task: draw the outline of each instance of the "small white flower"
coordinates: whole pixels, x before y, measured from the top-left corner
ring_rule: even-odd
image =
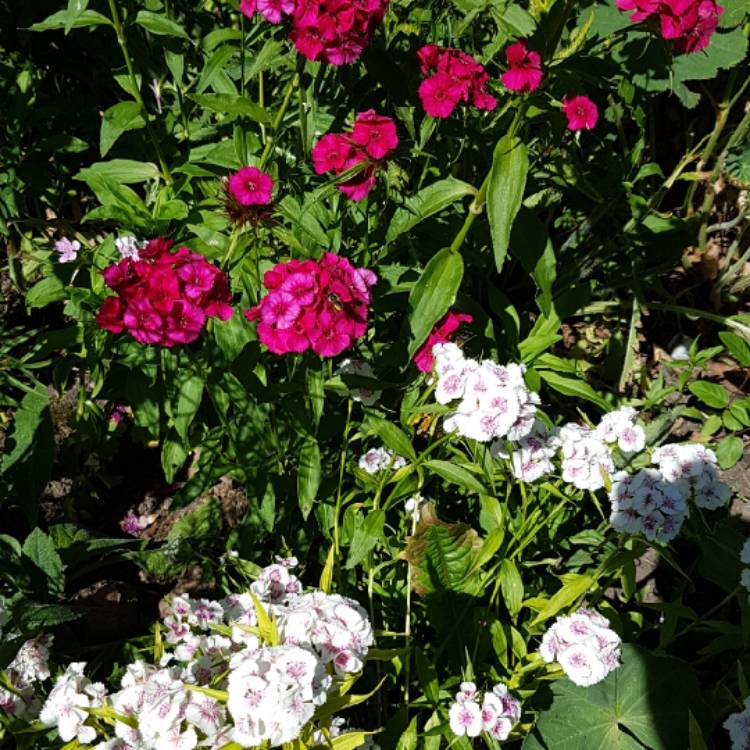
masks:
[[[482,732],[483,726],[480,706],[474,701],[467,700],[461,703],[458,702],[453,704],[449,711],[449,721],[450,727],[455,735],[460,736],[477,737]]]
[[[135,261],[139,260],[139,250],[142,244],[134,236],[125,236],[115,239],[115,244],[120,254],[123,259],[130,259]]]
[[[58,259],[60,263],[67,263],[75,261],[77,257],[77,254],[81,247],[80,242],[63,237],[55,242],[55,249],[58,254]]]

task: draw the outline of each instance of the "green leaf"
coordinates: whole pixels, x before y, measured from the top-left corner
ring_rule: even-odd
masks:
[[[156,164],[149,162],[144,162],[126,159],[113,159],[108,161],[93,163],[88,167],[79,171],[75,176],[76,179],[87,181],[92,178],[104,175],[121,184],[129,184],[142,182],[160,177],[160,171]]]
[[[165,478],[170,485],[174,480],[175,475],[184,464],[188,456],[188,453],[183,444],[183,440],[172,432],[163,439],[161,454],[161,463]]]
[[[200,540],[210,541],[221,537],[224,525],[221,503],[215,498],[210,498],[205,501],[195,510],[178,520],[169,531],[168,536],[169,541],[181,539],[191,544]]]
[[[49,400],[47,390],[41,386],[35,390],[25,395],[15,413],[12,430],[6,440],[4,454],[0,459],[0,497],[15,503],[21,507],[30,525],[36,524],[38,509],[38,500],[50,477],[54,453],[54,431],[49,408]]]
[[[163,35],[189,39],[189,37],[183,28],[177,23],[165,16],[145,10],[140,10],[136,17],[135,22],[151,33],[157,35]]]
[[[312,436],[307,436],[300,451],[297,481],[298,500],[303,519],[307,519],[313,506],[321,480],[320,451],[316,438]]]
[[[415,194],[406,199],[403,206],[396,209],[386,234],[386,242],[390,243],[400,235],[408,231],[425,219],[441,211],[467,195],[475,195],[477,191],[472,185],[452,177],[438,181],[420,190]]]
[[[531,624],[532,627],[541,623],[554,616],[563,609],[568,607],[572,604],[580,599],[591,587],[594,583],[594,579],[590,576],[575,574],[570,574],[565,577],[563,586],[552,596],[544,607],[537,615]]]
[[[699,400],[708,406],[714,408],[725,408],[729,401],[729,393],[720,385],[704,381],[697,381],[689,384],[688,388],[692,394],[696,396]]]
[[[504,599],[511,617],[515,617],[521,609],[523,598],[524,589],[523,582],[517,567],[511,560],[506,558],[502,560],[499,574],[499,578]]]
[[[183,439],[187,439],[188,429],[194,418],[201,403],[204,387],[203,380],[197,375],[188,371],[179,371],[176,380],[177,395],[172,417],[176,431]]]
[[[103,158],[122,134],[127,131],[143,128],[146,124],[140,105],[134,101],[125,101],[114,105],[105,111],[102,120],[100,134],[100,154]]]
[[[133,410],[135,423],[148,430],[152,436],[158,437],[160,429],[160,410],[158,396],[155,389],[149,382],[145,375],[140,370],[132,370],[128,375],[126,383],[126,396],[129,404]]]
[[[196,94],[201,94],[207,89],[211,87],[218,74],[222,72],[228,61],[238,53],[235,47],[227,45],[216,49],[208,60],[201,73],[196,89]]]
[[[498,272],[502,269],[508,250],[513,222],[521,206],[524,192],[529,165],[526,147],[518,137],[506,135],[498,143],[495,149],[487,192],[487,208],[496,266]]]
[[[32,286],[26,294],[26,304],[31,309],[45,307],[50,304],[65,299],[67,292],[66,287],[62,280],[54,276],[47,276]]]
[[[409,436],[397,426],[393,422],[373,416],[368,416],[365,422],[364,427],[367,431],[373,433],[379,437],[385,445],[397,454],[414,462],[417,460],[417,456]]]
[[[34,24],[29,29],[38,32],[65,28],[68,21],[68,10],[61,10],[51,15],[42,21]],[[110,19],[98,12],[91,10],[85,10],[76,17],[72,24],[72,28],[80,28],[101,25],[112,25]]]
[[[622,666],[614,670],[603,681],[588,687],[578,687],[566,678],[552,682],[552,703],[539,712],[533,731],[523,743],[523,750],[580,750],[584,748],[598,748],[610,750],[682,750],[688,746],[688,710],[695,712],[701,704],[698,683],[692,668],[682,661],[667,657],[657,657],[629,643],[622,648]]]
[[[412,719],[407,728],[400,737],[396,746],[396,750],[416,750],[418,737],[417,728],[417,718],[415,715]]]
[[[37,633],[42,630],[48,629],[65,622],[71,621],[79,618],[81,614],[75,613],[67,607],[53,604],[43,604],[27,600],[23,600],[14,607],[13,616],[18,628],[24,632]]]
[[[554,390],[567,396],[582,398],[598,406],[606,412],[610,409],[609,405],[600,394],[595,391],[590,385],[581,379],[560,374],[549,370],[538,369],[535,370],[546,383]]]
[[[750,344],[744,339],[735,333],[723,331],[719,333],[719,337],[729,352],[740,365],[744,367],[750,367]]]
[[[720,467],[725,470],[730,468],[736,464],[742,457],[744,452],[744,447],[742,439],[736,436],[728,436],[721,439],[715,449],[716,456]]]
[[[56,596],[64,594],[64,578],[62,561],[51,539],[37,527],[26,538],[22,547],[22,555],[44,574],[49,593]]]
[[[433,327],[448,311],[454,302],[463,277],[464,265],[461,255],[446,248],[435,254],[428,263],[410,293],[408,318],[411,335],[408,350],[410,359],[428,337]]]
[[[423,462],[424,467],[431,470],[449,482],[465,488],[470,491],[485,495],[490,494],[488,489],[484,485],[475,475],[466,469],[451,462],[442,460],[433,459]]]
[[[724,167],[726,175],[738,186],[746,189],[750,184],[750,139],[746,139],[728,148],[724,156]]]
[[[237,358],[247,344],[255,338],[252,326],[248,325],[246,320],[242,315],[234,314],[226,321],[220,321],[215,319],[214,328],[214,333],[217,344],[229,361],[232,362]]]
[[[411,565],[413,570],[412,585],[415,591],[421,595],[447,590],[467,592],[475,592],[479,577],[467,575],[471,569],[475,550],[479,545],[479,538],[476,532],[466,524],[449,524],[442,521],[436,516],[434,504],[427,501],[420,509],[420,519],[414,534],[407,538],[406,549],[402,555]]]
[[[268,123],[270,118],[266,110],[244,97],[227,94],[196,94],[188,97],[202,107],[213,111],[232,116],[245,116],[257,122]]]
[[[260,601],[252,591],[248,591],[251,597],[255,607],[258,623],[258,628],[261,638],[268,644],[272,646],[278,645],[280,641],[278,630],[274,619],[270,617]]]
[[[356,526],[349,549],[349,554],[345,566],[346,569],[351,569],[361,562],[365,557],[375,546],[382,536],[385,522],[385,514],[383,510],[380,509],[370,512],[364,520],[360,524]]]

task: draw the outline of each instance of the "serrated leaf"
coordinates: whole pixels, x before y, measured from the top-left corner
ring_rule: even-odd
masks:
[[[480,542],[478,535],[473,529],[465,524],[449,524],[440,520],[436,515],[434,504],[427,502],[420,507],[420,518],[414,534],[407,538],[406,548],[402,555],[413,567],[412,587],[420,595],[439,590],[465,591],[473,589],[476,583],[476,577],[466,581],[468,571],[471,569],[474,553]]]

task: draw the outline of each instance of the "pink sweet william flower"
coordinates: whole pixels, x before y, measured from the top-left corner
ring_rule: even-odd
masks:
[[[720,15],[725,11],[712,0],[666,0],[660,16],[660,23],[662,38],[674,41],[674,49],[676,53],[694,53],[706,48],[710,41],[712,35],[718,26]]]
[[[432,350],[434,346],[438,344],[447,343],[453,339],[453,335],[462,323],[470,324],[474,318],[469,314],[460,313],[453,311],[449,311],[438,323],[433,329],[424,345],[418,350],[413,359],[417,369],[423,372],[431,372],[433,368],[433,359]]]
[[[255,167],[244,167],[229,177],[229,190],[234,197],[242,206],[259,205],[266,205],[271,202],[273,183],[271,176]]]
[[[441,118],[450,116],[459,102],[471,102],[474,107],[483,110],[494,110],[497,100],[485,90],[489,76],[483,66],[470,55],[453,48],[442,48],[435,45],[426,45],[417,52],[421,73],[425,78],[419,86],[419,95],[424,109],[429,116]]]
[[[590,130],[594,128],[598,119],[598,110],[596,105],[592,100],[585,96],[580,95],[569,98],[563,99],[563,109],[568,121],[567,128],[572,131],[578,131],[584,129]]]
[[[531,92],[537,89],[542,79],[541,58],[538,52],[527,49],[525,41],[521,40],[510,45],[505,50],[506,58],[509,68],[500,78],[507,89],[518,92]]]
[[[354,268],[347,259],[326,252],[320,260],[291,261],[278,264],[264,275],[264,285],[270,292],[254,307],[244,312],[250,322],[257,322],[257,334],[262,343],[274,354],[298,353],[311,349],[320,356],[331,357],[340,354],[366,333],[369,308],[371,301],[370,288],[377,282],[377,276],[367,269]]]
[[[718,26],[720,16],[725,9],[712,0],[617,0],[616,5],[622,11],[633,11],[630,17],[633,22],[645,21],[652,16],[658,16],[661,37],[674,42],[674,50],[676,54],[698,52],[708,45],[712,35]]]
[[[115,292],[115,296],[106,297],[97,313],[96,322],[103,329],[116,334],[126,331],[139,342],[169,347],[194,341],[199,335],[208,317],[217,317],[226,321],[232,314],[231,293],[226,275],[202,256],[183,247],[172,253],[170,240],[160,238],[150,241],[139,253],[140,260],[125,258],[103,270],[104,282]]]
[[[354,143],[362,147],[372,159],[382,159],[398,146],[399,141],[395,124],[391,118],[377,114],[374,109],[370,109],[357,115],[354,125],[351,138]]]
[[[330,133],[321,137],[312,149],[313,166],[317,174],[323,174],[329,171],[340,172],[344,170],[344,165],[351,156],[353,149],[352,143],[344,134]]]
[[[455,82],[453,78],[446,73],[439,72],[421,82],[418,91],[425,112],[430,116],[436,118],[445,118],[450,116],[458,103],[464,96],[463,87]]]
[[[353,201],[359,201],[369,193],[376,181],[377,172],[382,166],[382,162],[398,146],[398,137],[394,121],[389,117],[377,114],[373,109],[357,114],[351,133],[330,133],[321,137],[312,149],[313,166],[317,174],[329,172],[339,175],[361,164],[363,166],[350,178],[338,184],[338,189]]]

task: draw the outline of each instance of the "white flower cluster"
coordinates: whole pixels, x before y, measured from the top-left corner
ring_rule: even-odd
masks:
[[[50,672],[48,664],[49,652],[53,639],[53,635],[41,635],[36,638],[28,640],[23,644],[12,661],[5,670],[6,674],[13,688],[13,692],[0,687],[0,711],[20,719],[29,720],[35,719],[38,715],[41,707],[41,702],[35,694],[35,683],[44,681],[50,677]]]
[[[347,358],[339,364],[338,369],[339,373],[343,375],[353,375],[375,379],[375,374],[372,368],[368,363],[361,360],[355,360]],[[374,405],[380,398],[382,391],[363,387],[358,388],[351,388],[349,392],[353,400],[362,403],[367,406]]]
[[[39,716],[40,722],[46,727],[56,727],[61,740],[68,743],[75,739],[82,744],[92,743],[96,738],[96,729],[85,724],[90,715],[88,709],[102,706],[107,693],[105,686],[101,683],[92,683],[83,673],[85,662],[75,662],[69,664],[64,674],[58,678],[43,707]]]
[[[553,472],[555,467],[552,459],[559,453],[563,480],[580,489],[595,491],[605,487],[605,477],[614,472],[615,467],[611,451],[616,444],[623,453],[639,452],[645,447],[645,433],[642,427],[634,423],[636,411],[628,406],[604,415],[596,428],[571,422],[549,432],[540,420],[535,420],[529,433],[514,444],[510,457],[502,440],[493,443],[492,452],[500,458],[510,458],[512,471],[517,480],[533,482]]]
[[[729,732],[731,743],[731,750],[750,750],[750,696],[744,699],[744,709],[740,712],[730,715],[722,726]]]
[[[750,537],[745,542],[741,551],[740,558],[741,563],[748,567],[743,568],[741,575],[741,584],[750,594]]]
[[[619,472],[613,476],[613,483],[609,498],[611,505],[610,524],[619,532],[635,534],[640,532],[650,541],[668,542],[675,538],[688,514],[688,505],[685,497],[674,483],[667,481],[657,469],[642,469],[632,476],[624,472]]]
[[[713,510],[726,505],[731,495],[730,489],[720,478],[717,467],[717,458],[713,451],[700,444],[666,444],[653,451],[652,460],[667,481],[675,483],[685,496],[691,496],[696,505],[702,508]]]
[[[233,742],[245,747],[278,747],[297,738],[340,679],[361,670],[374,635],[365,611],[353,600],[319,591],[303,592],[301,583],[289,570],[297,561],[292,558],[264,568],[248,591],[217,601],[176,596],[165,619],[167,649],[157,666],[138,661],[128,666],[118,691],[108,696],[104,687],[83,677],[83,663],[72,664],[55,684],[39,717],[47,727],[57,727],[61,739],[89,744],[96,740],[94,728],[86,723],[89,707],[104,706],[129,719],[115,722],[114,737],[96,745],[96,750],[192,750],[197,747],[220,748]],[[254,596],[277,627],[278,643],[265,641]],[[226,706],[212,691],[226,691]]]
[[[513,727],[521,719],[521,706],[519,701],[509,693],[507,686],[499,682],[491,692],[485,692],[481,700],[474,682],[462,682],[454,703],[449,708],[449,725],[454,734],[460,736],[477,737],[484,731],[493,739],[503,741],[508,738]]]
[[[633,475],[622,472],[615,475],[609,498],[612,506],[610,522],[617,531],[629,533],[641,533],[650,541],[668,542],[675,538],[689,514],[688,502],[691,497],[697,506],[713,510],[726,504],[730,498],[730,488],[720,480],[716,464],[716,456],[712,451],[699,444],[666,444],[653,451],[652,460],[658,469],[643,469]]]
[[[609,626],[609,620],[592,610],[581,608],[572,615],[559,617],[543,636],[539,651],[545,662],[550,663],[556,661],[572,682],[579,686],[588,686],[598,683],[619,666],[621,639]]]
[[[455,411],[445,417],[443,425],[446,432],[456,432],[462,436],[485,442],[498,438],[519,440],[531,431],[539,398],[537,394],[529,390],[524,381],[525,366],[519,364],[499,365],[489,360],[478,361],[466,358],[460,348],[452,342],[433,346],[434,366],[437,377],[435,396],[437,402],[444,405],[459,401]]]
[[[609,444],[616,444],[623,453],[636,453],[642,451],[645,447],[646,436],[643,427],[635,424],[636,410],[631,407],[622,407],[617,410],[603,415],[595,430],[595,435],[603,442]]]
[[[372,475],[389,468],[394,471],[401,468],[406,465],[406,460],[402,457],[383,447],[371,449],[361,456],[358,463],[359,468]]]

